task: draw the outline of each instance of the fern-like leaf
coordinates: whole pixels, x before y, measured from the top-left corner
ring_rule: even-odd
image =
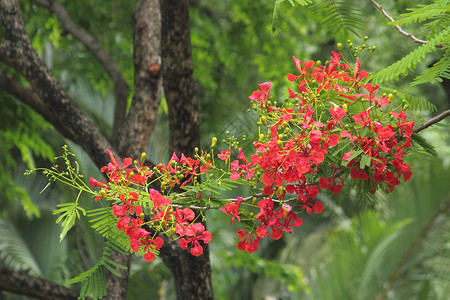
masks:
[[[428,53],[436,50],[436,44],[445,42],[448,38],[448,30],[443,30],[442,32],[432,38],[425,44],[423,44],[410,53],[404,57],[399,61],[371,76],[372,82],[377,83],[398,80],[400,75],[404,76],[408,75],[409,71],[412,71],[416,69],[418,63],[420,63],[422,59],[424,59]]]
[[[450,49],[447,49],[443,57],[431,67],[416,77],[412,83],[412,85],[416,85],[435,81],[442,82],[443,78],[450,79]]]
[[[358,36],[360,36],[359,32],[366,29],[367,23],[361,10],[355,7],[354,3],[342,1],[326,0],[316,6],[315,13],[319,19],[321,27],[325,28],[333,34],[335,34],[340,31],[351,32]]]
[[[437,111],[437,110],[436,106],[429,101],[423,98],[418,97],[413,95],[397,91],[393,89],[385,87],[380,88],[383,92],[392,93],[396,93],[399,99],[405,100],[408,104],[410,109],[414,110],[423,111],[428,111],[433,112]],[[400,105],[400,102],[396,103],[394,100],[394,105]]]
[[[439,0],[429,5],[418,5],[419,8],[414,8],[408,9],[410,12],[401,15],[401,19],[390,23],[392,25],[408,25],[414,23],[420,23],[425,21],[431,19],[439,18],[448,15],[450,8],[449,1],[445,0]]]

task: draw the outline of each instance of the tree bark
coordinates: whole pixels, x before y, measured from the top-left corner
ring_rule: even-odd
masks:
[[[114,140],[111,144],[95,125],[91,123],[82,111],[77,107],[64,90],[55,77],[38,56],[33,48],[26,32],[22,14],[18,0],[0,0],[0,16],[6,38],[0,45],[0,61],[12,67],[22,74],[30,83],[34,94],[29,89],[20,94],[14,85],[10,91],[14,91],[21,101],[28,103],[34,108],[39,108],[39,112],[66,137],[81,145],[99,169],[109,161],[105,148],[124,156],[137,157],[146,150],[151,132],[158,112],[161,90],[161,77],[148,69],[151,63],[159,58],[160,29],[159,4],[157,0],[145,0],[139,3],[135,11],[135,86],[135,93],[130,111],[120,128],[114,134]],[[128,270],[118,270],[123,277],[117,277],[107,271],[105,273],[108,291],[107,299],[126,299],[128,283]],[[8,290],[23,294],[29,290],[43,288],[46,283],[30,276],[27,281],[21,281],[10,285]],[[129,267],[130,263],[130,256],[113,253],[110,257],[120,264]],[[142,30],[139,25],[142,21],[149,24],[147,30]],[[6,83],[13,78],[4,76],[0,78]]]
[[[175,152],[179,155],[183,153],[188,156],[193,156],[195,147],[199,145],[200,141],[199,134],[198,107],[194,89],[193,70],[190,39],[189,8],[187,0],[161,0],[162,32],[162,38],[161,42],[163,86],[169,110],[169,152]],[[213,294],[211,282],[211,272],[208,245],[203,245],[204,253],[198,257],[194,257],[187,251],[181,249],[178,243],[166,239],[165,244],[160,253],[161,258],[171,271],[174,277],[176,290],[178,299],[190,299],[194,300],[205,299],[213,299]]]
[[[79,292],[70,289],[63,286],[47,280],[29,275],[25,273],[15,272],[2,268],[0,271],[0,291],[3,291],[20,294],[39,299],[68,300],[72,299],[75,300],[79,297]]]

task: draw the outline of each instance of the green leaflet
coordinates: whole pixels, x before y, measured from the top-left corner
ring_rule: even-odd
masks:
[[[433,38],[429,39],[427,43],[420,46],[401,59],[390,66],[371,76],[370,78],[374,84],[379,83],[398,80],[400,75],[405,76],[409,74],[409,71],[413,71],[417,68],[417,64],[421,62],[427,55],[427,53],[437,50],[435,46],[437,44],[443,43],[448,40],[448,29],[436,35]]]

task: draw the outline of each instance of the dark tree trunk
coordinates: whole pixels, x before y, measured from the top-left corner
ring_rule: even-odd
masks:
[[[194,89],[193,70],[190,39],[189,8],[187,0],[161,0],[162,32],[162,38],[161,42],[163,86],[169,110],[169,127],[170,131],[169,144],[169,151],[190,156],[194,155],[194,148],[200,144],[199,134],[198,107]],[[204,253],[198,257],[194,257],[187,251],[181,249],[178,243],[166,240],[165,246],[161,250],[161,257],[173,274],[178,299],[188,300],[213,299],[213,294],[211,282],[211,272],[208,245],[203,245]]]

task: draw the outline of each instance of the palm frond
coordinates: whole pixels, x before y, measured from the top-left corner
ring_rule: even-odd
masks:
[[[15,271],[27,271],[33,275],[41,275],[42,272],[38,264],[28,246],[19,233],[13,223],[7,220],[0,218],[0,261],[2,261],[5,266]]]

